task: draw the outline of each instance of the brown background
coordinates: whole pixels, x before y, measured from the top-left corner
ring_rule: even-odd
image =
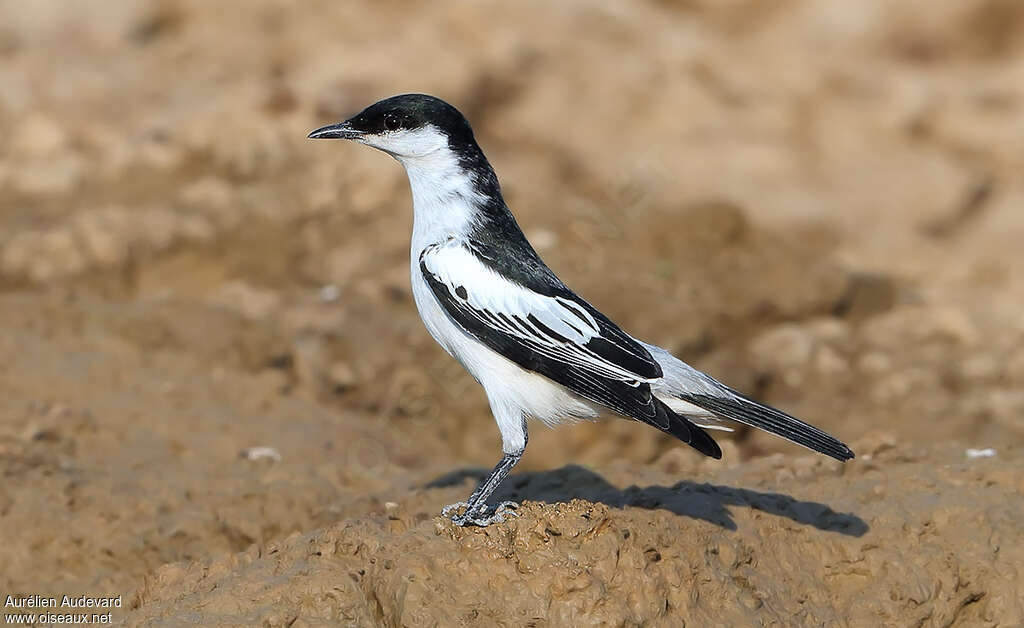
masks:
[[[1024,483],[1024,5],[1015,0],[888,1],[796,0],[703,0],[620,3],[243,1],[0,2],[0,539],[0,594],[124,595],[116,621],[255,625],[555,625],[606,624],[1015,625],[1024,621],[1020,525]],[[518,520],[486,530],[452,528],[436,511],[469,493],[476,470],[496,462],[501,445],[482,392],[428,337],[415,314],[407,281],[410,200],[402,168],[377,152],[338,142],[308,142],[304,134],[385,96],[410,91],[432,92],[459,106],[470,119],[528,236],[563,279],[633,334],[669,349],[726,382],[807,419],[851,443],[859,458],[845,467],[763,434],[723,436],[724,461],[709,461],[647,427],[621,420],[531,431],[530,449],[504,495],[529,500]],[[246,459],[244,451],[271,446],[280,458]],[[968,459],[965,449],[988,447],[996,457]]]

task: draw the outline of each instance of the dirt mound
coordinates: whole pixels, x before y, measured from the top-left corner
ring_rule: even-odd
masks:
[[[165,566],[149,577],[133,602],[142,606],[132,621],[184,623],[201,607],[205,620],[226,625],[314,625],[336,621],[351,625],[626,625],[692,623],[700,625],[777,623],[787,625],[900,625],[1009,624],[1021,615],[1020,552],[1016,519],[1021,507],[1020,459],[964,461],[960,451],[911,452],[884,445],[860,467],[847,469],[809,457],[760,459],[738,471],[672,484],[673,477],[656,471],[643,473],[645,486],[616,487],[617,482],[635,482],[634,473],[620,468],[603,475],[576,467],[515,477],[515,496],[554,503],[527,501],[511,521],[485,529],[461,528],[421,510],[422,498],[388,505],[386,514],[347,520],[319,531],[291,536],[223,559]],[[767,476],[778,493],[738,487],[763,485]],[[979,540],[964,548],[963,538]],[[898,477],[898,489],[885,486]]]

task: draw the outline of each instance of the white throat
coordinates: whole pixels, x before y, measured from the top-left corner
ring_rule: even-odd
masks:
[[[430,127],[413,131],[402,132],[404,136],[379,147],[388,151],[404,166],[410,183],[414,213],[414,222],[412,240],[412,253],[415,260],[425,246],[453,237],[458,238],[466,235],[471,227],[478,207],[484,200],[474,187],[472,173],[461,166],[455,153],[448,147],[447,138],[440,132]],[[414,145],[417,150],[410,150]]]

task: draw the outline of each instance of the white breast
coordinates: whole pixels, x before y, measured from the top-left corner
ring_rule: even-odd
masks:
[[[477,205],[483,201],[474,188],[469,174],[460,167],[456,156],[445,147],[428,155],[419,157],[399,157],[407,172],[413,197],[414,223],[410,254],[410,268],[413,297],[422,320],[431,336],[483,386],[503,438],[503,449],[508,452],[517,451],[525,446],[524,417],[535,417],[550,425],[566,419],[597,416],[597,412],[591,405],[552,381],[524,369],[487,347],[465,332],[448,316],[423,278],[419,265],[420,254],[430,245],[465,237],[471,228]]]

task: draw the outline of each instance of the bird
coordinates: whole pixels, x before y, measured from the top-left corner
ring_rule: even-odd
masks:
[[[401,94],[381,100],[343,121],[309,132],[309,139],[345,139],[369,146],[392,156],[404,167],[410,186],[414,213],[410,252],[411,289],[415,304],[429,334],[482,385],[502,439],[502,458],[465,501],[447,506],[441,512],[457,525],[487,527],[517,513],[514,501],[488,507],[487,500],[523,456],[527,443],[529,418],[553,426],[561,422],[615,415],[645,423],[685,443],[706,456],[720,460],[723,452],[707,430],[731,430],[731,422],[752,426],[844,462],[855,457],[852,450],[833,436],[780,410],[761,403],[681,361],[665,349],[633,338],[559,279],[530,244],[504,200],[498,178],[476,140],[468,119],[450,103],[427,94]]]

